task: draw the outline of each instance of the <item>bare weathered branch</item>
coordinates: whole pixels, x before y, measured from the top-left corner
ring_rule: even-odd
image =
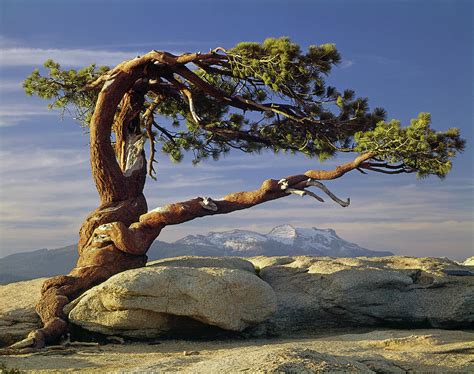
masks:
[[[172,84],[180,91],[181,91],[186,98],[188,102],[190,112],[194,121],[198,124],[200,124],[201,120],[199,116],[197,114],[195,110],[193,98],[193,95],[191,91],[186,85],[175,78],[171,75],[172,76],[166,76],[166,79]]]
[[[269,179],[264,181],[259,189],[252,191],[248,191],[232,193],[219,199],[204,198],[200,197],[186,201],[170,204],[153,210],[140,216],[140,220],[127,227],[122,224],[115,224],[111,227],[104,227],[107,236],[107,240],[111,240],[117,248],[126,252],[133,249],[134,253],[145,253],[153,241],[165,226],[178,224],[209,215],[225,214],[255,206],[266,202],[284,197],[294,193],[302,196],[307,195],[311,196],[319,201],[324,202],[322,198],[305,188],[309,186],[315,186],[321,189],[334,201],[344,207],[349,206],[350,200],[344,201],[335,196],[329,189],[320,182],[308,177],[308,175],[318,175],[321,180],[328,179],[334,179],[345,174],[349,171],[358,168],[363,161],[370,158],[372,154],[364,154],[352,161],[338,166],[335,170],[321,171],[310,170],[304,174],[290,176],[279,180]],[[103,235],[102,230],[99,234]]]
[[[314,197],[317,200],[321,202],[324,202],[324,200],[320,197],[311,191],[303,189],[303,190],[289,188],[285,190],[287,193],[294,194],[298,195],[302,197],[306,196],[306,195]]]
[[[325,192],[332,200],[336,202],[343,207],[346,207],[350,205],[350,201],[349,197],[346,202],[340,199],[329,190],[324,184],[320,182],[310,178],[307,182],[307,186],[315,186],[319,188]]]

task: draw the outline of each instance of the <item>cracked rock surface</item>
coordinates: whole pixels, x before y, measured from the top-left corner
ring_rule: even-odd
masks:
[[[396,256],[373,258],[364,257],[352,258],[302,257],[259,257],[251,258],[252,263],[260,269],[260,277],[274,288],[278,302],[277,312],[268,323],[270,327],[278,332],[300,330],[317,330],[327,327],[371,326],[458,328],[474,328],[474,276],[456,276],[447,274],[474,274],[472,267],[459,264],[445,258],[420,258]]]

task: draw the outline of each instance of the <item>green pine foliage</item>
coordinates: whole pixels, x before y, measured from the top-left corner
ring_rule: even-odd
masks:
[[[430,128],[431,118],[430,113],[420,113],[417,119],[413,119],[409,126],[402,128],[399,121],[393,120],[389,122],[382,121],[378,123],[374,129],[370,131],[355,133],[355,140],[356,144],[355,151],[363,153],[368,152],[375,152],[378,159],[394,164],[402,164],[416,172],[418,177],[426,177],[430,175],[436,175],[443,179],[451,169],[452,165],[451,159],[455,156],[456,152],[464,150],[465,142],[460,136],[459,128],[451,128],[444,132],[437,132]]]
[[[334,44],[311,45],[305,52],[287,37],[265,39],[264,43],[242,42],[222,53],[227,57],[225,62],[200,65],[192,71],[201,79],[228,97],[252,103],[246,108],[221,100],[180,78],[192,92],[195,111],[201,120],[197,123],[191,113],[187,100],[181,95],[166,95],[155,109],[155,118],[166,131],[157,132],[154,145],[178,163],[187,154],[192,154],[194,163],[209,158],[216,159],[234,149],[249,153],[259,153],[265,148],[274,152],[299,153],[324,161],[339,152],[375,152],[377,160],[394,164],[398,163],[422,177],[430,175],[445,176],[451,168],[451,159],[465,147],[457,129],[438,132],[430,129],[430,114],[423,113],[407,127],[401,127],[398,121],[385,122],[387,112],[382,108],[369,109],[368,98],[359,97],[350,89],[340,91],[326,84],[327,75],[342,59]],[[73,111],[73,115],[84,127],[89,124],[100,87],[92,90],[85,88],[109,68],[91,65],[80,70],[65,70],[49,59],[44,65],[45,75],[36,70],[24,81],[25,93],[51,100],[50,108]],[[152,92],[147,92],[142,114],[158,96]]]
[[[83,126],[87,127],[90,121],[97,98],[98,92],[93,90],[85,90],[87,85],[95,80],[110,68],[104,66],[98,67],[94,64],[92,64],[79,70],[63,70],[60,65],[52,60],[48,60],[44,63],[44,67],[47,71],[47,76],[41,76],[39,69],[35,69],[23,82],[23,88],[28,96],[36,95],[42,98],[52,100],[48,107],[51,109],[59,109],[63,112],[66,110],[73,110],[72,116]]]

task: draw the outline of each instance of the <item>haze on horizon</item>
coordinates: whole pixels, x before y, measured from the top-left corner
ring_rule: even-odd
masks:
[[[270,7],[269,2],[200,1],[162,2],[138,1],[111,6],[111,2],[70,1],[66,4],[50,0],[39,2],[5,0],[0,3],[0,190],[2,213],[0,220],[0,257],[20,251],[61,247],[75,243],[81,221],[99,202],[89,171],[87,134],[66,114],[62,122],[57,112],[48,111],[46,102],[24,96],[20,82],[49,57],[73,69],[92,63],[112,65],[152,49],[180,52],[203,51],[219,46],[230,47],[240,41],[261,41],[267,37],[285,35],[305,47],[311,44],[335,42],[344,60],[330,76],[330,83],[341,88],[353,88],[360,96],[367,96],[371,107],[384,106],[390,118],[397,118],[406,123],[422,111],[431,112],[435,129],[459,127],[467,143],[467,150],[455,160],[453,169],[444,182],[434,177],[418,180],[413,176],[362,175],[356,172],[328,184],[340,197],[351,197],[351,207],[343,208],[331,202],[320,204],[308,198],[291,197],[220,217],[209,217],[165,229],[158,240],[173,241],[187,235],[240,228],[265,233],[275,226],[288,223],[296,227],[334,228],[342,238],[374,250],[388,250],[398,254],[420,256],[444,256],[460,260],[473,255],[474,231],[474,182],[472,141],[473,63],[472,3],[467,1],[395,1],[379,2],[279,1]],[[150,208],[197,196],[220,196],[229,192],[257,188],[263,179],[282,177],[311,168],[330,168],[343,161],[340,157],[318,166],[316,160],[265,153],[260,156],[234,153],[217,162],[207,161],[194,168],[187,156],[181,164],[172,164],[164,154],[159,157],[157,182],[149,180],[145,191]],[[179,27],[175,18],[164,16],[173,12],[179,6],[179,22],[187,27]],[[157,25],[156,14],[162,14]]]

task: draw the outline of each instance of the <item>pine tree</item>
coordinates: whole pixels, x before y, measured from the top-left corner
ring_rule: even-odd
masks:
[[[164,227],[189,221],[199,217],[233,212],[294,194],[311,196],[323,202],[309,187],[317,187],[343,207],[350,204],[336,197],[321,181],[339,178],[350,171],[357,170],[363,174],[378,172],[388,174],[415,173],[420,177],[435,175],[443,179],[451,168],[451,160],[466,144],[456,128],[439,133],[430,128],[430,114],[422,113],[405,128],[396,120],[386,122],[386,111],[381,108],[369,109],[367,98],[357,97],[354,91],[347,89],[342,92],[326,84],[326,77],[341,60],[334,44],[310,46],[306,52],[287,38],[269,38],[262,43],[240,43],[230,49],[217,48],[207,53],[188,53],[177,56],[167,52],[153,51],[120,64],[112,69],[91,65],[80,70],[63,70],[59,64],[49,60],[44,64],[46,75],[36,69],[24,82],[25,93],[51,100],[50,107],[72,112],[81,125],[89,129],[92,173],[101,201],[101,205],[86,218],[81,228],[78,246],[79,258],[76,266],[68,275],[51,278],[45,282],[37,310],[45,326],[14,347],[40,347],[57,341],[67,330],[67,318],[63,312],[63,306],[85,291],[119,272],[146,265],[146,251]],[[262,150],[295,154],[300,153],[323,161],[339,153],[354,154],[354,159],[331,170],[309,170],[301,174],[265,180],[257,190],[232,193],[220,199],[200,197],[148,211],[143,191],[147,175],[156,179],[155,160],[158,149],[179,163],[185,155],[192,155],[194,164],[209,157],[216,159],[232,150],[258,154]]]

